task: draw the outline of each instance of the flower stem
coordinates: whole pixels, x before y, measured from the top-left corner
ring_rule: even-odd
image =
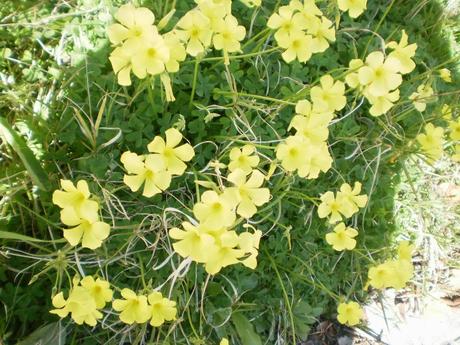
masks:
[[[193,80],[192,89],[190,97],[189,105],[192,106],[195,93],[196,89],[197,78],[199,67],[199,66],[201,59],[196,59],[195,62],[194,73]]]

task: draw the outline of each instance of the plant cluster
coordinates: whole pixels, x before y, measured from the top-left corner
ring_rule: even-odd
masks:
[[[409,30],[397,29],[379,35],[379,29],[389,11],[383,9],[384,16],[374,31],[361,27],[358,20],[376,5],[370,0],[314,1],[197,0],[170,4],[125,3],[112,10],[113,18],[104,22],[101,38],[107,45],[93,72],[88,66],[88,75],[101,76],[97,119],[93,121],[90,89],[81,98],[88,98],[88,109],[71,100],[73,116],[68,122],[69,109],[63,110],[63,129],[55,139],[62,161],[70,157],[68,168],[59,167],[60,188],[40,196],[50,204],[43,219],[52,237],[52,249],[33,242],[50,257],[36,281],[45,273],[55,282],[48,301],[50,313],[81,326],[76,332],[89,332],[90,326],[102,333],[88,336],[96,342],[118,340],[132,343],[225,344],[260,345],[264,336],[272,342],[275,324],[285,326],[279,333],[294,344],[307,338],[310,327],[323,313],[350,327],[364,324],[363,307],[368,290],[405,289],[415,273],[411,258],[416,246],[407,240],[400,241],[392,256],[391,201],[395,167],[404,155],[415,153],[432,165],[446,152],[460,162],[460,119],[457,108],[444,104],[440,116],[428,116],[440,94],[438,84],[451,85],[456,77],[442,64],[420,74],[424,51]],[[421,116],[423,132],[415,131]],[[351,37],[353,49],[342,42]],[[263,78],[270,78],[264,91]],[[334,46],[341,47],[340,59]]]

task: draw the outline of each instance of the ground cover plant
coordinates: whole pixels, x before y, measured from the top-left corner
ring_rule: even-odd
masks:
[[[451,51],[444,29],[452,19],[439,20],[443,10],[437,1],[277,1],[82,1],[64,2],[13,1],[0,6],[2,18],[0,131],[2,138],[0,296],[3,306],[0,329],[5,344],[44,342],[78,344],[296,344],[306,339],[313,324],[321,318],[337,319],[342,325],[366,327],[361,307],[370,292],[404,288],[414,274],[411,259],[414,248],[409,239],[394,241],[393,196],[407,157],[415,155],[433,165],[443,154],[458,162],[460,142],[458,56]]]

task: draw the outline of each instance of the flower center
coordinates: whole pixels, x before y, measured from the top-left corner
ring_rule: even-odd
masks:
[[[221,211],[222,210],[222,206],[221,203],[217,202],[216,202],[214,203],[213,203],[211,207],[213,212],[217,212],[216,213]]]
[[[163,152],[163,155],[167,158],[173,158],[171,157],[175,156],[174,151],[172,148],[166,147]]]
[[[375,70],[375,76],[376,78],[380,78],[383,77],[384,73],[382,69],[380,68],[379,68]]]
[[[133,36],[138,37],[140,37],[142,35],[143,31],[141,27],[138,27],[136,26],[132,28],[132,32]]]
[[[193,38],[197,38],[200,32],[200,31],[197,27],[193,27],[190,32],[190,36]]]
[[[294,157],[298,156],[298,152],[299,153],[297,148],[291,148],[289,151],[289,156]]]
[[[332,212],[338,212],[338,211],[340,207],[338,203],[337,202],[333,202],[330,204],[330,208]]]
[[[156,57],[157,53],[157,52],[155,48],[149,48],[147,51],[147,55],[151,58],[152,58]]]
[[[290,31],[292,28],[292,23],[290,21],[286,21],[288,22],[285,22],[282,26],[283,29],[287,31]]]

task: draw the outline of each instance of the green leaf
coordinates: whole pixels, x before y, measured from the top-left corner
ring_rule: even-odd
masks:
[[[5,118],[0,118],[0,134],[4,139],[13,149],[18,155],[22,161],[25,167],[29,173],[32,179],[33,183],[43,190],[48,190],[49,180],[47,175],[42,167],[30,149],[25,142],[9,124]]]
[[[66,335],[65,329],[61,327],[59,322],[55,322],[44,326],[36,330],[26,338],[15,345],[35,345],[42,344],[65,345]]]
[[[261,339],[255,331],[253,326],[247,318],[242,314],[237,312],[232,315],[232,321],[243,345],[262,345]]]
[[[310,332],[311,327],[317,320],[316,318],[320,315],[323,310],[319,307],[317,308],[313,308],[305,301],[300,300],[293,308],[294,320],[295,328],[297,333],[302,340],[306,340]]]

